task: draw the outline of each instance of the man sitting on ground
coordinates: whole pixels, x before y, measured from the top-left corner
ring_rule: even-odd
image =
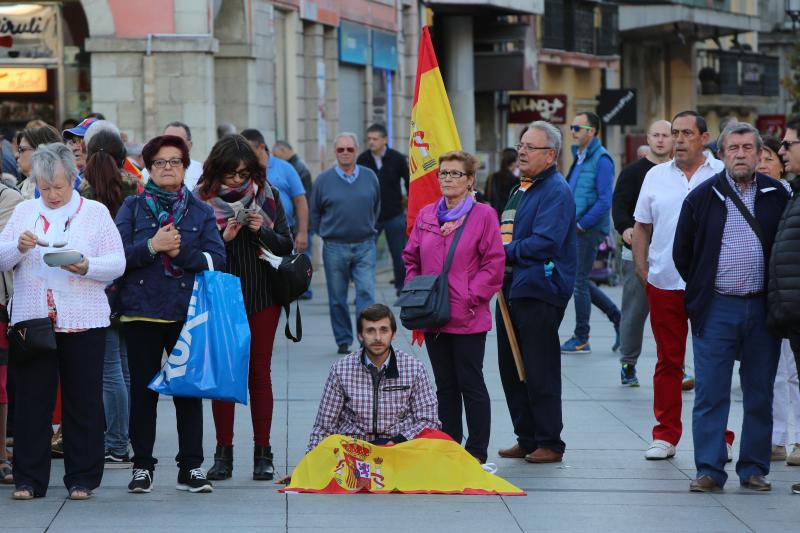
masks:
[[[440,429],[437,400],[423,364],[412,356],[391,347],[397,328],[394,315],[386,305],[374,304],[365,308],[359,315],[357,330],[362,349],[341,358],[333,364],[326,383],[307,449],[309,452],[328,436],[338,434],[360,439],[375,444],[396,444],[413,439],[425,428]]]

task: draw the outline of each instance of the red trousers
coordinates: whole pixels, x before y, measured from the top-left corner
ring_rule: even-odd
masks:
[[[280,315],[281,306],[275,305],[248,316],[251,334],[251,341],[249,371],[249,396],[255,446],[269,446],[273,407],[273,396],[271,380],[271,360],[276,330]],[[217,445],[229,447],[233,445],[234,403],[214,400],[211,404],[216,431]]]
[[[682,384],[688,326],[688,317],[684,308],[684,290],[664,290],[648,284],[646,289],[650,311],[650,320],[657,347],[657,361],[653,380],[654,392],[654,414],[657,422],[652,431],[653,439],[664,440],[676,446],[680,440],[682,431],[681,415],[682,407]],[[734,432],[726,430],[725,439],[728,444],[733,444]]]

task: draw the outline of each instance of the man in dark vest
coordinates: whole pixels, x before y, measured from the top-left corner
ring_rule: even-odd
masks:
[[[619,328],[621,312],[606,294],[590,281],[589,276],[596,258],[598,247],[610,232],[610,215],[615,171],[612,159],[597,137],[600,125],[599,117],[590,111],[576,114],[570,127],[573,139],[577,143],[571,147],[575,159],[569,172],[567,179],[575,201],[577,222],[577,266],[574,291],[574,302],[576,317],[576,324],[573,336],[560,347],[563,354],[591,354],[589,340],[591,305],[595,305],[608,316],[614,325],[617,337],[611,350],[616,351],[619,346]]]

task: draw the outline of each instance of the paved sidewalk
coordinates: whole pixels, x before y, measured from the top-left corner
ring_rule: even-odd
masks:
[[[514,438],[498,375],[494,333],[488,337],[485,373],[492,401],[492,432],[489,461],[499,464],[498,474],[528,491],[527,497],[391,495],[281,495],[271,482],[252,482],[252,436],[248,409],[237,405],[234,478],[215,484],[214,494],[198,495],[175,491],[177,441],[173,408],[168,398],[160,402],[156,454],[160,461],[152,494],[131,496],[126,491],[130,470],[107,470],[97,495],[88,502],[65,501],[62,462],[54,460],[50,492],[46,498],[28,502],[10,501],[11,487],[0,486],[0,529],[42,532],[203,531],[331,531],[378,530],[384,532],[480,531],[485,532],[541,531],[676,531],[685,532],[790,531],[798,529],[800,497],[790,495],[790,483],[800,481],[800,469],[773,462],[773,493],[756,493],[740,490],[732,464],[727,467],[731,478],[724,493],[718,495],[690,494],[687,487],[694,474],[690,418],[693,393],[684,393],[684,435],[674,460],[648,463],[643,456],[652,428],[652,377],[655,360],[653,338],[647,325],[645,350],[637,369],[643,386],[634,389],[620,387],[617,355],[612,353],[613,327],[595,308],[592,317],[592,355],[563,357],[563,394],[567,451],[562,464],[536,465],[497,457],[496,449],[513,444]],[[283,338],[280,324],[272,364],[275,401],[272,441],[279,473],[297,464],[305,448],[325,377],[335,356],[324,286],[315,285],[315,299],[302,303],[305,339],[297,346]],[[210,467],[215,443],[210,407],[207,403],[205,423],[206,468]],[[741,393],[735,382],[730,426],[738,435],[741,427]],[[410,333],[402,329],[395,346],[414,352],[429,366],[424,349],[410,349]],[[395,295],[383,273],[378,280],[378,301],[393,302]],[[561,332],[562,341],[570,336],[574,323],[574,310],[568,308]],[[613,288],[608,294],[619,303],[621,289]]]

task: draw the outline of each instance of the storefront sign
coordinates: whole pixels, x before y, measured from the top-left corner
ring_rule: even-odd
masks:
[[[338,30],[339,40],[339,61],[344,62],[365,65],[369,64],[369,29],[365,26],[343,21],[342,20]]]
[[[395,34],[372,29],[372,39],[373,37],[372,50],[373,54],[372,61],[373,67],[394,71],[397,71],[397,40]]]
[[[786,119],[785,115],[760,115],[756,121],[756,127],[762,134],[774,136],[779,139],[783,138],[785,131]]]
[[[597,113],[604,125],[637,125],[637,112],[636,89],[607,89],[601,91],[597,108]]]
[[[47,68],[0,68],[0,93],[40,93],[47,92]]]
[[[538,120],[543,120],[555,124],[566,124],[567,96],[562,94],[552,95],[546,95],[514,92],[509,94],[509,109],[508,122],[512,124],[526,124]]]
[[[0,6],[0,60],[20,60],[58,57],[58,12],[55,6],[27,4]]]

